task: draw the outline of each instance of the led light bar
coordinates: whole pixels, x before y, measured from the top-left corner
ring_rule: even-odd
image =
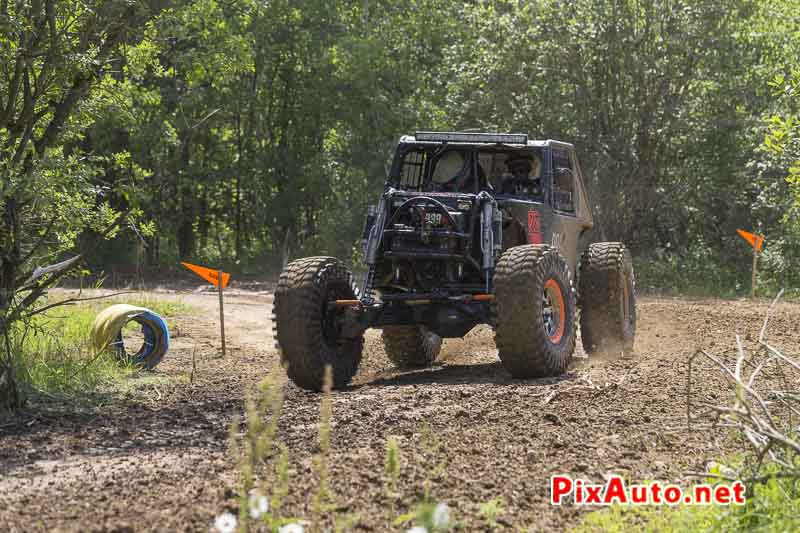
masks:
[[[499,133],[476,133],[454,132],[416,132],[415,137],[416,141],[440,142],[488,143],[517,144],[523,145],[527,144],[528,138],[527,134]]]

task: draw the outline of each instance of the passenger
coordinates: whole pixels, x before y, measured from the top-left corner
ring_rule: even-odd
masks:
[[[509,173],[503,180],[501,190],[502,194],[531,197],[538,197],[542,195],[541,180],[539,174],[539,162],[537,158],[532,159],[526,156],[509,158],[506,163]]]

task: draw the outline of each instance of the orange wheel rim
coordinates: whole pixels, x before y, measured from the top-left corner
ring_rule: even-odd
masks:
[[[543,320],[548,338],[552,343],[557,344],[562,340],[565,328],[565,300],[560,286],[555,279],[549,279],[545,284],[543,290]]]

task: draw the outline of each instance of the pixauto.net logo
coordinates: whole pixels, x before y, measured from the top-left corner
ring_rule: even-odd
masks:
[[[550,484],[550,504],[555,505],[570,503],[577,505],[612,505],[616,504],[669,505],[743,505],[745,501],[745,485],[739,481],[729,484],[697,484],[690,487],[685,491],[679,486],[655,481],[642,484],[628,484],[621,476],[611,475],[603,484],[593,484],[586,480],[576,479],[566,475],[553,475]]]

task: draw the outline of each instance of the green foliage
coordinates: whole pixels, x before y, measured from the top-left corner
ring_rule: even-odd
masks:
[[[772,131],[771,147],[783,142],[787,117],[769,127],[761,119],[777,99],[766,82],[782,72],[788,80],[800,46],[795,22],[796,0],[654,3],[619,0],[454,3],[437,0],[418,0],[400,5],[335,2],[238,2],[235,6],[216,0],[177,2],[146,26],[141,42],[127,50],[121,73],[106,82],[116,98],[106,100],[89,135],[96,155],[107,160],[129,152],[129,162],[105,167],[101,182],[128,183],[110,196],[112,206],[137,205],[156,226],[143,255],[126,259],[159,266],[181,259],[214,262],[239,273],[276,272],[287,257],[324,253],[353,259],[367,203],[375,203],[398,135],[420,129],[482,128],[526,131],[537,137],[562,138],[576,144],[586,174],[597,225],[596,240],[625,240],[643,263],[656,263],[643,281],[657,289],[736,294],[748,290],[748,249],[736,240],[736,227],[767,233],[763,282],[770,288],[790,283],[798,256],[795,235],[782,220],[787,215],[785,175],[792,164],[761,147],[767,129]],[[134,249],[129,235],[114,250]],[[111,258],[99,256],[94,264],[107,265]]]
[[[434,499],[427,498],[417,506],[412,513],[400,519],[406,519],[410,518],[420,527],[426,531],[432,533],[437,533],[449,531],[453,528],[454,524],[452,520],[450,509],[444,504],[437,503]]]
[[[289,490],[288,452],[285,446],[276,439],[278,423],[283,406],[283,382],[267,378],[258,385],[258,397],[248,396],[245,403],[245,414],[246,428],[243,435],[239,435],[239,418],[235,417],[231,424],[229,442],[231,453],[237,461],[239,481],[239,502],[238,531],[249,531],[251,527],[258,529],[258,524],[263,524],[271,531],[277,531],[279,527],[296,520],[282,516],[281,511],[283,501]]]
[[[93,113],[106,96],[102,90],[92,91],[97,79],[105,79],[105,70],[123,39],[126,26],[145,14],[137,12],[132,4],[108,2],[55,2],[47,0],[29,6],[24,3],[1,4],[0,21],[4,29],[0,41],[0,63],[9,66],[0,73],[0,94],[4,107],[0,113],[0,204],[3,214],[0,224],[0,248],[3,252],[1,309],[5,312],[15,280],[8,276],[22,274],[32,264],[43,264],[73,247],[80,232],[93,231],[113,236],[117,214],[107,201],[108,189],[97,182],[103,160],[84,156],[80,148],[84,131],[93,121]]]
[[[724,267],[719,264],[719,260],[711,247],[701,242],[695,242],[689,250],[679,253],[673,253],[669,250],[656,250],[655,253],[641,254],[635,258],[636,289],[639,293],[648,294],[683,295],[701,297],[708,296],[733,297],[749,295],[750,273]],[[748,245],[743,241],[738,243],[733,236],[728,241],[730,246],[742,249],[742,261],[747,262]]]
[[[445,79],[436,75],[443,48],[459,29],[452,4],[438,0],[417,0],[411,4],[392,6],[313,1],[261,3],[249,0],[232,5],[214,0],[198,2],[177,2],[147,26],[144,39],[128,52],[123,72],[113,80],[117,98],[110,100],[90,134],[97,154],[107,158],[127,150],[131,155],[130,169],[107,170],[105,180],[124,178],[136,185],[124,194],[115,193],[114,203],[137,205],[158,227],[148,243],[146,260],[153,265],[193,259],[230,265],[236,271],[277,270],[285,254],[327,253],[350,257],[368,201],[373,201],[384,179],[389,153],[400,132],[430,124],[430,103],[420,87],[445,87]]]
[[[640,532],[653,533],[677,533],[685,531],[726,531],[721,522],[722,516],[718,509],[706,506],[673,508],[669,507],[631,507],[615,506],[608,509],[593,512],[586,515],[581,524],[572,530],[575,533],[603,532],[614,533]]]
[[[498,526],[498,519],[505,511],[506,504],[504,499],[498,497],[490,500],[479,505],[479,513],[481,517],[483,517],[486,522],[486,528],[491,531],[495,530]]]
[[[761,212],[767,214],[771,229],[764,255],[765,271],[769,273],[766,280],[773,289],[781,287],[786,288],[791,292],[800,286],[800,275],[796,266],[800,256],[800,227],[797,222],[800,209],[800,127],[798,123],[798,106],[800,95],[800,71],[795,67],[787,73],[777,73],[769,83],[775,100],[769,112],[765,114],[763,125],[764,138],[760,151],[760,163],[757,167],[762,188],[757,204]]]
[[[316,479],[316,489],[301,498],[311,514],[309,522],[286,516],[282,510],[284,500],[290,491],[289,466],[290,462],[289,449],[279,440],[278,429],[284,405],[285,372],[280,371],[273,373],[259,385],[257,395],[248,395],[245,402],[244,429],[240,417],[234,417],[229,429],[229,449],[237,464],[238,484],[238,518],[225,511],[217,519],[236,524],[238,531],[263,530],[277,532],[281,526],[292,523],[308,524],[312,531],[350,531],[359,524],[358,508],[349,513],[342,513],[333,493],[329,461],[333,449],[331,371],[328,367],[317,425],[317,449],[312,458],[312,474]],[[406,492],[401,487],[403,456],[397,438],[387,438],[384,468],[384,490],[389,504],[386,531],[411,525],[411,531],[433,533],[464,529],[450,508],[432,496],[432,480],[446,474],[445,462],[438,460],[444,448],[426,422],[420,428],[420,449],[425,457],[419,457],[414,467],[421,469],[427,474],[421,486]],[[505,513],[505,500],[494,498],[477,506],[477,512],[489,531],[500,528],[499,517]],[[414,503],[398,516],[396,504],[414,497]]]
[[[745,506],[695,506],[659,507],[617,506],[587,514],[579,525],[572,530],[577,533],[601,531],[606,532],[632,532],[636,531],[655,532],[710,531],[766,531],[773,532],[796,531],[800,526],[800,480],[782,480],[772,478],[765,482],[757,484],[748,497]]]
[[[278,425],[284,402],[283,389],[285,379],[266,378],[258,387],[258,397],[248,396],[245,407],[246,427],[243,436],[239,434],[239,419],[235,418],[231,424],[229,441],[231,453],[237,460],[239,483],[239,513],[237,522],[239,531],[248,531],[252,528],[259,530],[259,525],[265,526],[268,531],[278,531],[281,526],[298,522],[297,518],[283,516],[282,509],[284,499],[289,493],[289,450],[277,437]],[[337,512],[333,492],[330,486],[328,460],[331,448],[331,428],[332,406],[331,391],[332,375],[329,367],[326,374],[318,428],[318,440],[319,450],[313,460],[318,485],[311,499],[312,529],[321,531],[325,524],[331,522],[335,531],[349,531],[357,520],[357,516]]]
[[[386,445],[386,454],[384,466],[384,486],[385,496],[388,502],[387,510],[389,518],[388,522],[391,523],[392,519],[396,514],[396,501],[398,494],[398,485],[401,468],[401,458],[400,449],[397,440],[394,436],[390,436],[387,440]]]
[[[627,1],[601,2],[587,0],[569,3],[544,1],[515,6],[491,4],[479,4],[471,15],[481,36],[471,54],[479,59],[465,70],[452,88],[460,92],[452,111],[462,124],[497,125],[502,129],[529,131],[538,137],[565,138],[575,143],[587,175],[601,240],[624,240],[636,250],[674,244],[689,227],[694,235],[706,229],[716,230],[715,217],[729,215],[729,209],[719,210],[715,207],[739,199],[723,190],[736,178],[735,165],[742,162],[740,141],[732,134],[747,116],[731,104],[730,95],[740,89],[742,64],[722,65],[727,53],[738,54],[741,46],[731,35],[749,18],[745,8],[735,1],[723,4],[686,2],[668,4]],[[723,130],[716,126],[723,119],[731,124]]]
[[[743,509],[739,512],[730,516],[729,521],[736,525],[738,529],[753,530],[784,531],[797,531],[800,527],[800,479],[781,479],[773,478],[766,482],[756,486],[753,495]]]

